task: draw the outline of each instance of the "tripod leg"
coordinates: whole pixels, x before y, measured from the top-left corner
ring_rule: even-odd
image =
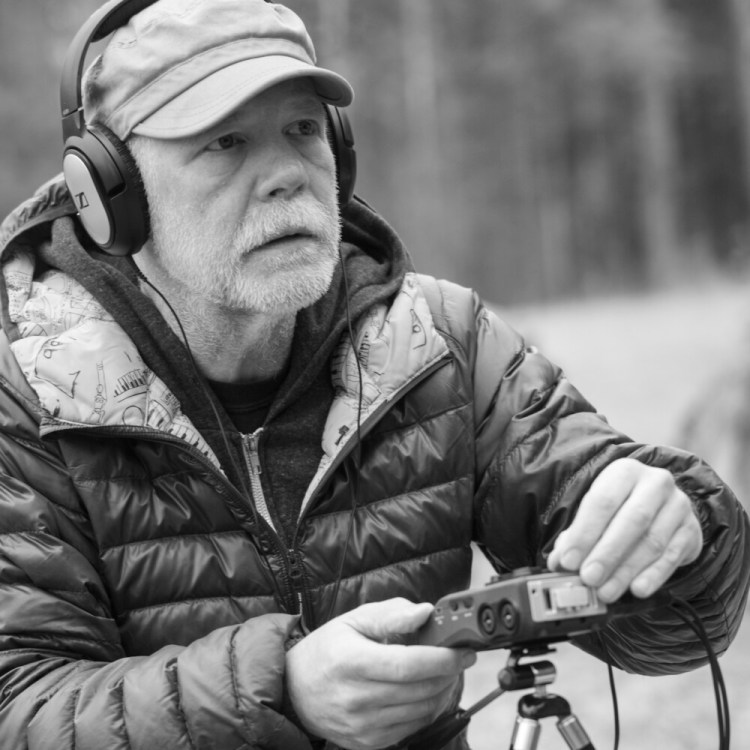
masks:
[[[596,750],[576,716],[571,713],[560,717],[557,723],[557,727],[571,750]]]
[[[541,730],[541,726],[539,721],[534,719],[517,716],[512,736],[509,750],[536,750]]]

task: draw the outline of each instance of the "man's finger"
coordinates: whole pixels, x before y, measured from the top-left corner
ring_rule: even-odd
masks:
[[[607,602],[616,600],[647,570],[652,570],[632,592],[640,596],[648,596],[665,582],[678,566],[700,550],[701,538],[700,528],[686,496],[676,487],[667,500],[660,505],[651,501],[652,508],[659,510],[652,519],[650,510],[644,507],[640,491],[636,490],[627,504],[609,526],[604,535],[582,566],[581,579],[588,585],[596,587],[600,597]]]
[[[676,532],[664,554],[640,572],[632,581],[630,588],[634,595],[641,597],[650,596],[668,581],[677,568],[695,560],[698,556],[702,548],[702,534],[698,520],[694,516],[687,520]]]
[[[611,521],[629,496],[637,481],[638,467],[631,466],[637,462],[627,459],[623,459],[606,466],[594,480],[588,491],[582,499],[573,522],[558,538],[549,561],[550,567],[577,571],[584,560],[600,538]]]
[[[634,576],[660,556],[676,530],[684,522],[684,509],[677,488],[669,488],[666,492],[654,489],[654,482],[639,482],[619,511],[612,519],[585,559],[580,569],[581,579],[588,585],[598,587],[606,583],[619,570],[621,580],[627,585]]]
[[[350,663],[350,673],[355,678],[375,682],[398,683],[415,683],[442,677],[456,676],[476,662],[476,655],[473,651],[445,648],[433,646],[385,644],[373,642],[364,642],[358,654],[353,654]]]
[[[353,626],[357,632],[372,640],[379,641],[385,641],[394,636],[412,633],[425,623],[434,609],[430,603],[414,603],[402,598],[393,598],[384,601],[368,603],[341,615],[341,620]]]

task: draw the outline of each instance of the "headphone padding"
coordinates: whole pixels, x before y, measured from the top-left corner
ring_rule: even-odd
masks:
[[[335,158],[339,197],[339,203],[342,209],[353,197],[357,170],[356,154],[351,126],[348,117],[341,109],[331,106],[325,106],[329,124],[329,141]]]
[[[150,221],[147,198],[141,175],[134,158],[125,144],[104,126],[97,125],[86,128],[82,136],[72,136],[66,140],[63,167],[66,181],[79,213],[80,220],[90,237],[101,250],[112,255],[127,255],[137,252],[147,239],[150,231]]]
[[[136,252],[149,237],[151,228],[150,212],[145,185],[140,170],[132,153],[126,144],[110,130],[103,125],[97,124],[91,128],[106,137],[106,143],[117,152],[117,161],[126,184],[126,190],[124,198],[127,205],[126,210],[129,220],[139,223],[139,227],[129,230],[143,239],[132,252]]]

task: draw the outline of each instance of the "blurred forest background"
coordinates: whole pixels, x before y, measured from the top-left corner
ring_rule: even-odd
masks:
[[[351,80],[358,94],[351,113],[359,158],[358,193],[380,210],[402,235],[421,269],[476,287],[488,300],[509,304],[673,285],[704,272],[735,272],[748,266],[750,179],[750,0],[289,0],[309,25],[321,63],[336,68]],[[58,98],[59,70],[69,40],[100,0],[0,0],[0,211],[3,215],[59,167],[61,144]]]

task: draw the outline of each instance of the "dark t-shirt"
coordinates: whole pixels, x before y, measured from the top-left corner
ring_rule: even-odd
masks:
[[[214,381],[209,381],[211,388],[232,420],[235,426],[241,433],[250,434],[262,426],[274,397],[280,386],[284,376],[256,383],[226,383]]]

